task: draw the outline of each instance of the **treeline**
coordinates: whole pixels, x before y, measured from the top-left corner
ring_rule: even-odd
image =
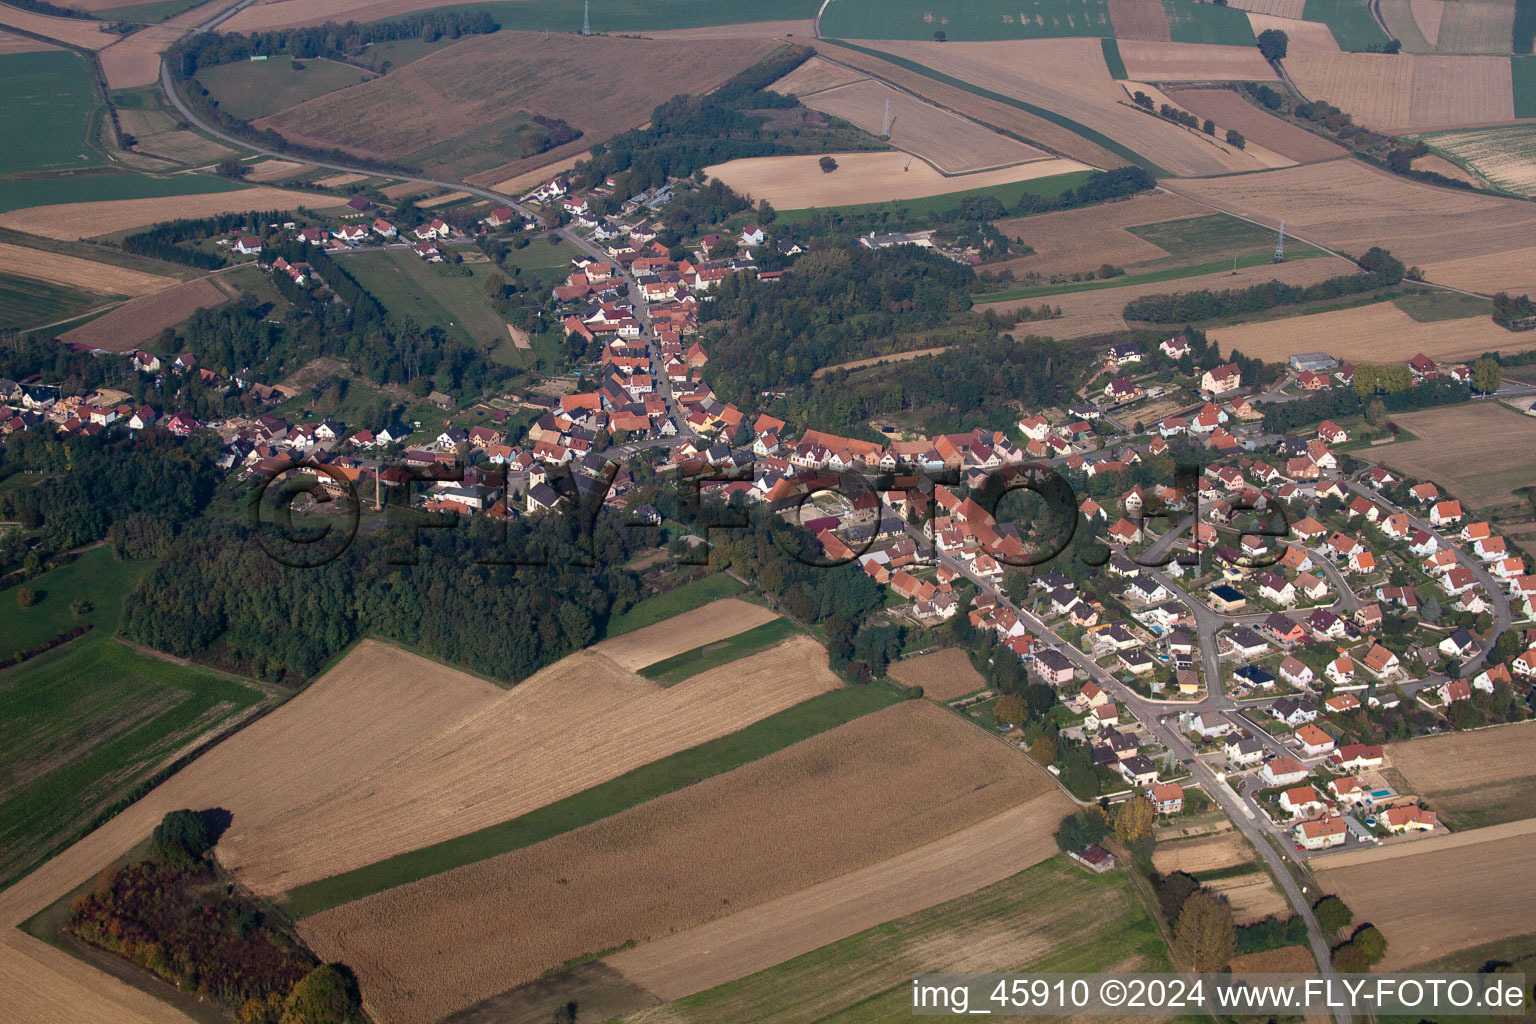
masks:
[[[1163,324],[1185,323],[1254,313],[1282,306],[1339,298],[1392,286],[1401,282],[1405,272],[1402,263],[1384,249],[1373,247],[1358,261],[1363,273],[1337,276],[1309,285],[1291,285],[1275,280],[1241,289],[1201,290],[1179,293],[1157,293],[1132,299],[1123,309],[1125,319]]]
[[[930,433],[968,430],[975,427],[1006,430],[1017,417],[1018,409],[1044,407],[1065,397],[1064,384],[1081,366],[1081,358],[1053,340],[1030,336],[1020,340],[1006,335],[983,337],[960,343],[942,353],[855,371],[837,371],[791,392],[775,409],[789,421],[847,433],[877,416],[903,413],[915,416],[922,429]]]
[[[751,401],[763,389],[797,385],[808,381],[817,368],[865,356],[867,343],[899,333],[937,326],[970,307],[968,289],[973,278],[972,270],[931,251],[905,246],[871,250],[853,244],[804,254],[780,279],[765,283],[752,274],[734,275],[721,283],[714,301],[701,304],[701,320],[711,332],[709,344],[716,391],[739,401]]]
[[[290,212],[273,210],[225,213],[203,218],[186,218],[159,223],[142,231],[125,236],[121,244],[125,252],[204,269],[216,269],[225,265],[223,257],[194,249],[184,248],[177,243],[202,240],[243,230],[261,235],[266,224],[286,222],[292,218]]]
[[[1463,402],[1471,398],[1471,386],[1446,378],[1437,378],[1396,391],[1374,391],[1363,397],[1355,388],[1335,387],[1315,393],[1299,401],[1280,403],[1265,403],[1262,424],[1266,432],[1289,433],[1328,419],[1335,419],[1364,413],[1371,402],[1380,401],[1387,412],[1403,412]]]
[[[493,16],[486,10],[467,11],[426,11],[372,23],[330,22],[316,26],[246,33],[196,33],[176,43],[166,56],[174,73],[182,80],[193,78],[200,68],[248,60],[253,56],[285,55],[297,59],[329,58],[345,59],[373,43],[412,39],[434,42],[442,38],[456,39],[464,35],[490,34],[500,29]]]
[[[839,150],[887,148],[885,144],[834,122],[831,130],[812,127],[772,128],[767,125],[773,112],[801,107],[797,99],[765,88],[815,55],[810,47],[788,45],[733,77],[709,95],[679,95],[655,107],[647,127],[626,132],[592,147],[589,159],[577,163],[570,176],[577,187],[589,187],[614,176],[619,182],[616,194],[625,196],[665,184],[669,178],[687,178],[709,165],[739,158],[829,151],[829,141]]]
[[[1495,322],[1510,330],[1524,330],[1536,327],[1536,303],[1531,300],[1528,294],[1514,296],[1504,292],[1499,292],[1493,298],[1494,309],[1493,318]]]

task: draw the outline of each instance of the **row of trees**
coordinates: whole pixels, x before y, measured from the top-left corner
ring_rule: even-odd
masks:
[[[1402,263],[1381,247],[1373,247],[1358,261],[1363,273],[1337,276],[1311,285],[1289,285],[1276,280],[1240,289],[1202,290],[1180,293],[1160,293],[1139,297],[1128,302],[1123,313],[1126,319],[1165,324],[1182,323],[1248,314],[1281,306],[1330,299],[1372,291],[1400,283],[1406,273]]]

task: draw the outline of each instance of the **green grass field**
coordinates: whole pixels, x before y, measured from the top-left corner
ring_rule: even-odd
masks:
[[[507,337],[506,325],[486,299],[483,290],[483,282],[495,269],[490,263],[468,264],[457,267],[429,264],[404,247],[344,255],[340,257],[343,266],[393,313],[414,318],[423,325],[435,325],[463,341],[485,347],[499,346]]]
[[[1423,291],[1401,295],[1392,300],[1395,305],[1415,320],[1422,322],[1436,322],[1492,314],[1493,306],[1489,300],[1476,296],[1444,291],[1427,289]]]
[[[1512,69],[1512,81],[1515,116],[1519,118],[1536,118],[1536,56],[1517,56],[1511,57]]]
[[[80,833],[196,739],[264,700],[264,693],[226,676],[141,655],[111,637],[125,596],[147,569],[146,563],[115,563],[105,547],[85,552],[73,563],[45,573],[27,584],[44,594],[42,601],[29,610],[16,607],[14,587],[0,592],[7,627],[1,649],[8,653],[46,639],[80,622],[91,622],[94,631],[58,649],[0,673],[0,887],[10,883]],[[77,620],[69,610],[71,600],[91,600],[94,609]]]
[[[1014,206],[1023,195],[1056,196],[1085,183],[1100,171],[1077,171],[1067,173],[989,187],[971,189],[921,198],[845,206],[810,208],[800,210],[778,211],[777,223],[793,225],[802,224],[822,215],[857,216],[885,211],[900,215],[922,217],[930,213],[942,213],[958,209],[970,197],[989,196],[997,199],[1006,206]]]
[[[1388,43],[1388,37],[1374,19],[1369,9],[1368,0],[1306,0],[1303,16],[1305,20],[1321,22],[1327,25],[1341,50],[1349,51],[1365,49],[1370,46]]]
[[[604,638],[611,638],[661,621],[683,612],[692,610],[719,599],[736,595],[745,590],[745,585],[736,579],[723,573],[717,573],[699,578],[681,586],[639,601],[625,612],[610,619],[604,632]]]
[[[1129,75],[1120,53],[1117,40],[1111,37],[1106,37],[1101,40],[1101,47],[1106,65],[1112,77],[1116,80],[1127,80]]]
[[[658,1007],[654,1018],[686,1024],[735,1024],[740,1021],[833,1024],[871,1024],[911,1018],[911,978],[923,972],[1021,971],[1044,972],[1156,971],[1172,969],[1160,933],[1121,870],[1098,876],[1088,874],[1058,855],[994,885],[856,934],[747,977]]]
[[[159,177],[130,173],[107,173],[22,180],[0,181],[0,213],[28,207],[70,203],[149,198],[245,190],[252,186],[209,175],[187,174]]]
[[[1163,0],[1173,42],[1246,46],[1256,45],[1256,40],[1246,14],[1238,8],[1198,3],[1188,0]]]
[[[655,663],[639,670],[641,676],[666,686],[670,686],[706,671],[762,651],[798,633],[800,629],[789,619],[777,618],[718,642],[698,647]]]
[[[702,780],[726,772],[898,701],[895,691],[882,685],[843,688],[822,694],[729,735],[655,761],[601,784],[513,820],[291,890],[279,898],[280,905],[296,919],[363,897],[537,843],[591,823]]]
[[[109,301],[114,297],[7,273],[0,273],[0,329],[13,328],[26,329],[67,320]]]
[[[961,41],[1081,36],[1112,36],[1113,30],[1105,0],[972,0],[964,4],[937,5],[921,0],[837,0],[826,7],[819,24],[823,35],[835,38],[870,39],[929,39],[941,31],[947,39]]]
[[[497,120],[433,146],[412,152],[402,157],[400,162],[421,168],[427,175],[448,180],[463,180],[470,176],[503,165],[510,157],[522,154],[521,138],[534,123],[528,114],[520,112]]]
[[[155,0],[155,2],[127,5],[94,11],[95,16],[107,21],[124,21],[145,24],[156,24],[199,5],[207,0]]]
[[[1170,176],[1166,170],[1107,135],[1053,111],[979,86],[961,79],[938,72],[912,60],[846,42],[839,42],[844,46],[871,57],[891,63],[924,76],[997,102],[1020,109],[1065,128],[1112,152],[1160,177]]]
[[[1275,231],[1226,214],[1215,213],[1130,227],[1126,230],[1168,252],[1169,258],[1150,262],[1154,265],[1257,255],[1267,258],[1273,257],[1277,236]],[[1287,238],[1286,255],[1288,259],[1319,255],[1321,250]]]
[[[91,133],[93,113],[100,104],[85,59],[72,51],[60,50],[0,54],[0,106],[7,110],[8,142],[0,156],[0,174],[7,174],[99,166],[105,163],[104,157],[85,142]]]
[[[300,60],[301,70],[294,70],[294,61],[285,57],[275,57],[266,61],[238,61],[199,69],[197,78],[226,112],[243,120],[253,120],[329,93],[370,80],[377,76],[345,64],[320,58]]]

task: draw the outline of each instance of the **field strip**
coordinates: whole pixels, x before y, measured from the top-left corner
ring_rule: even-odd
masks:
[[[1490,316],[1474,316],[1451,320],[1418,322],[1391,302],[1379,302],[1367,305],[1217,328],[1210,332],[1223,351],[1240,350],[1246,355],[1267,360],[1285,360],[1294,352],[1325,351],[1342,360],[1407,361],[1420,351],[1438,360],[1472,359],[1487,351],[1509,351],[1536,345],[1536,338],[1526,341],[1496,325]]]
[[[725,598],[665,620],[596,644],[590,649],[607,657],[622,668],[634,671],[702,646],[716,642],[778,618],[778,614],[763,606],[733,598]]]
[[[231,212],[274,210],[295,210],[301,206],[314,209],[330,209],[343,205],[344,199],[258,185],[252,188],[149,198],[77,202],[27,207],[0,214],[0,226],[45,237],[68,241],[110,234],[175,218],[196,218]]]
[[[800,627],[791,620],[779,618],[751,628],[719,642],[695,648],[681,654],[657,662],[639,671],[641,676],[665,686],[674,685],[712,668],[723,666],[749,657],[800,634]]]
[[[1483,843],[1536,834],[1536,819],[1525,819],[1498,825],[1456,833],[1451,833],[1321,857],[1312,863],[1319,870],[1330,871],[1367,864],[1374,865],[1407,857],[1474,846]]]
[[[59,18],[23,10],[0,3],[0,26],[5,26],[91,50],[100,50],[122,39],[119,34],[107,31],[103,23],[81,19]]]
[[[1057,852],[1052,834],[1057,823],[1075,808],[1069,797],[1054,789],[999,814],[910,851],[707,924],[652,941],[606,958],[608,963],[634,983],[667,1001],[732,981],[888,921],[975,891],[1049,858]]]
[[[81,288],[103,294],[141,295],[177,284],[177,279],[96,262],[62,254],[0,242],[0,272]]]
[[[930,348],[914,349],[880,356],[864,358],[817,369],[812,375],[813,380],[839,370],[852,370],[880,364],[906,361],[928,355],[935,355],[948,350],[952,346],[942,346]]]
[[[510,852],[584,826],[663,795],[746,764],[894,703],[895,694],[872,687],[850,687],[822,694],[732,733],[646,764],[616,778],[506,822],[298,888],[278,897],[288,914],[300,919],[351,901]]]

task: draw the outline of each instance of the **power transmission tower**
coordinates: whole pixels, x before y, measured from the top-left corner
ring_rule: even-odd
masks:
[[[1282,219],[1279,230],[1275,255],[1273,261],[1275,263],[1281,263],[1285,261],[1284,250],[1284,233],[1285,223]]]
[[[885,102],[885,107],[881,137],[890,138],[891,126],[890,103],[888,97]]]
[[[590,0],[584,0],[584,17],[582,33],[583,36],[591,36],[590,23]]]

